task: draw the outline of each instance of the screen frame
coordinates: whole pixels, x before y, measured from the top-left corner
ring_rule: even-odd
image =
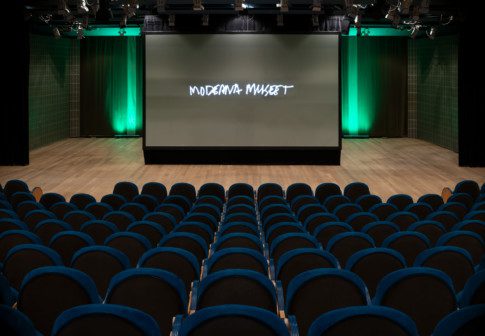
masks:
[[[146,35],[207,35],[207,32],[180,32],[145,32],[141,35],[143,47],[143,117],[142,144],[146,164],[159,163],[263,163],[276,164],[280,163],[303,164],[325,164],[340,165],[340,154],[342,147],[342,136],[341,67],[342,36],[340,32],[231,32],[220,32],[208,34],[229,35],[239,34],[251,35],[338,35],[338,128],[338,146],[211,146],[146,146],[146,139]]]

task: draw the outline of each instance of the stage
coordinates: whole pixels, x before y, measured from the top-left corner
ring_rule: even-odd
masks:
[[[283,165],[148,165],[144,164],[141,138],[130,139],[98,138],[71,138],[30,152],[30,166],[0,166],[0,182],[4,185],[6,181],[16,178],[25,180],[31,188],[38,185],[46,192],[57,192],[62,194],[68,199],[72,194],[82,192],[94,195],[98,200],[105,194],[111,191],[115,183],[122,180],[133,181],[140,187],[145,183],[151,181],[160,181],[169,189],[172,184],[178,182],[190,182],[197,187],[206,182],[218,182],[227,187],[236,182],[246,182],[256,187],[264,182],[277,182],[285,187],[294,182],[306,182],[314,188],[321,182],[336,182],[342,187],[353,181],[362,181],[369,185],[372,193],[379,195],[385,199],[392,194],[407,193],[414,197],[428,193],[440,193],[443,187],[453,187],[459,180],[472,179],[481,184],[485,182],[485,168],[467,168],[458,166],[458,155],[451,151],[420,140],[403,138],[395,139],[343,139],[342,147],[341,166]]]

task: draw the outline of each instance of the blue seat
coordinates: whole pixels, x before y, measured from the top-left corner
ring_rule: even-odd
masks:
[[[142,189],[141,194],[154,196],[157,200],[159,204],[160,203],[166,198],[167,194],[167,190],[165,186],[161,183],[157,182],[148,182],[143,185]]]
[[[59,202],[52,205],[49,210],[53,213],[54,213],[57,218],[61,220],[62,220],[67,213],[74,211],[79,210],[75,205],[64,201],[63,202]]]
[[[81,225],[80,231],[90,236],[94,241],[96,245],[103,245],[107,237],[115,233],[119,232],[118,228],[114,223],[104,220],[90,220]]]
[[[460,182],[455,186],[453,193],[465,193],[471,196],[474,201],[478,196],[480,192],[480,188],[477,182],[476,182],[472,180],[464,180]]]
[[[30,230],[33,230],[37,224],[44,220],[51,219],[56,219],[56,217],[52,212],[45,210],[32,210],[25,215],[24,222],[26,223]]]
[[[283,197],[284,195],[283,189],[282,189],[281,185],[280,185],[276,183],[264,183],[259,186],[257,192],[257,198],[258,204],[264,197],[269,196],[278,196]]]
[[[124,196],[117,194],[107,194],[102,197],[101,200],[102,203],[109,204],[115,211],[119,210],[121,206],[128,202]]]
[[[474,204],[471,210],[472,211],[484,211],[485,209],[485,201],[481,201],[483,202],[478,202]]]
[[[343,195],[335,195],[327,198],[323,204],[325,207],[329,212],[333,212],[338,206],[343,204],[352,203],[352,201],[347,197]]]
[[[269,254],[274,260],[276,264],[280,257],[285,253],[292,250],[299,248],[322,248],[320,244],[316,238],[312,236],[307,233],[288,233],[279,236],[275,238],[270,246]]]
[[[208,247],[204,239],[197,235],[183,232],[177,233],[171,233],[167,235],[160,241],[159,246],[164,247],[174,247],[183,249],[193,254],[197,259],[200,264],[203,259],[207,257]]]
[[[74,307],[65,311],[57,318],[53,327],[52,336],[78,336],[91,335],[95,336],[108,335],[156,336],[161,335],[156,321],[149,315],[139,310],[124,306],[108,304],[88,304]]]
[[[7,201],[1,200],[0,198],[0,209],[13,210],[12,205]]]
[[[319,202],[323,204],[328,197],[336,195],[341,195],[342,193],[340,188],[337,184],[333,183],[321,183],[316,187],[315,192],[315,196],[318,200]]]
[[[142,205],[146,208],[147,212],[153,212],[156,207],[159,203],[158,199],[154,196],[145,194],[141,194],[136,196],[133,200],[133,203],[137,203]]]
[[[9,250],[14,247],[23,244],[37,244],[41,245],[42,243],[41,239],[37,236],[31,232],[26,230],[8,230],[0,234],[0,263],[4,263],[3,262]]]
[[[407,264],[403,256],[398,252],[394,250],[386,248],[367,248],[359,251],[352,255],[348,260],[345,268],[350,271],[360,276],[360,277],[365,283],[369,291],[370,296],[374,297],[379,282],[387,275],[397,270],[405,268]]]
[[[363,212],[363,209],[358,205],[354,203],[345,203],[339,205],[334,209],[332,213],[337,216],[341,220],[346,222],[347,218],[354,214]]]
[[[222,200],[217,197],[208,195],[197,198],[195,204],[199,205],[206,204],[210,204],[215,206],[220,210],[218,211],[222,211],[224,203],[223,204]],[[233,203],[231,202],[237,202],[238,197],[239,198],[243,197],[245,196],[238,196],[228,200],[227,205],[229,205]]]
[[[94,240],[88,235],[82,232],[74,231],[65,231],[57,233],[53,236],[49,243],[49,247],[58,253],[61,257],[63,261],[64,265],[69,265],[73,256],[76,252],[82,248],[90,246],[95,245]]]
[[[185,222],[201,222],[206,224],[210,226],[211,227],[213,232],[217,231],[218,227],[218,220],[212,215],[207,213],[191,212],[184,219]]]
[[[133,202],[129,202],[122,205],[119,210],[130,214],[138,221],[142,220],[145,215],[149,212],[145,205],[138,203]]]
[[[416,258],[414,264],[415,267],[428,267],[438,269],[446,273],[452,280],[454,285],[454,289],[458,292],[462,290],[468,278],[474,274],[474,264],[471,255],[464,249],[453,246],[441,246],[422,251]]]
[[[303,206],[312,204],[321,205],[321,204],[314,196],[310,195],[299,195],[301,196],[297,196],[291,201],[290,206],[293,211],[296,212]]]
[[[248,205],[253,207],[255,206],[255,202],[254,199],[247,196],[244,196],[240,195],[238,196],[234,196],[228,199],[226,206],[229,207],[235,205],[242,205],[240,204]],[[219,205],[219,209],[222,209],[221,205],[220,207]],[[215,202],[213,202],[214,204],[215,206]],[[217,198],[216,199],[220,202]],[[210,196],[205,196],[208,197]]]
[[[272,205],[280,204],[281,205],[288,205],[287,201],[281,196],[273,195],[268,195],[259,200],[258,201],[257,206],[260,211],[267,206]]]
[[[257,219],[255,215],[249,214],[247,213],[239,212],[237,213],[233,213],[228,215],[224,218],[223,225],[227,223],[234,222],[245,222],[257,225]]]
[[[313,215],[317,213],[327,213],[327,209],[322,205],[318,203],[314,203],[316,204],[308,204],[303,206],[298,209],[297,213],[297,217],[301,222],[305,222],[306,219]]]
[[[288,205],[284,204],[272,204],[266,206],[260,211],[260,215],[263,220],[263,221],[271,215],[274,214],[283,213],[288,214],[292,214],[292,211]]]
[[[129,202],[131,202],[135,196],[139,195],[139,191],[137,185],[131,182],[121,181],[123,182],[120,182],[116,183],[113,189],[113,194],[118,194],[122,196]]]
[[[214,252],[219,251],[226,248],[247,248],[263,253],[263,246],[261,240],[257,237],[251,234],[239,233],[231,233],[233,234],[228,234],[218,238],[216,242],[212,245],[212,249]]]
[[[381,204],[382,200],[379,196],[375,195],[362,195],[355,200],[355,203],[359,205],[363,208],[364,211],[369,211],[374,205]]]
[[[313,229],[313,235],[322,245],[325,249],[327,246],[329,241],[335,236],[341,233],[347,232],[351,232],[353,231],[352,227],[348,224],[344,222],[334,221],[336,222],[327,222],[320,224]]]
[[[90,213],[97,219],[103,219],[105,215],[114,210],[112,206],[106,203],[100,202],[96,202],[94,203],[88,204],[85,209],[86,212]]]
[[[188,183],[184,183],[180,182],[182,183],[176,183],[171,186],[169,194],[172,195],[179,195],[187,197],[192,203],[195,202],[196,198],[196,190],[194,186],[192,184]]]
[[[418,216],[415,214],[411,212],[404,211],[400,211],[392,214],[387,217],[386,220],[394,223],[399,226],[400,230],[403,231],[408,230],[409,227],[414,223],[420,220]]]
[[[18,305],[18,309],[29,317],[38,331],[46,335],[50,335],[54,323],[56,319],[63,311],[76,306],[93,303],[101,303],[94,283],[89,276],[84,273],[74,269],[60,266],[54,266],[52,267],[44,267],[31,271],[25,278],[19,292]]]
[[[476,220],[485,221],[485,211],[483,210],[479,211],[472,211],[467,214],[464,218],[466,220]]]
[[[204,203],[199,203],[195,205],[194,205],[192,209],[191,208],[191,213],[201,213],[208,214],[212,216],[213,216],[217,223],[218,222],[219,222],[221,218],[221,209],[219,209],[216,205]],[[251,214],[254,215],[254,213]]]
[[[328,213],[317,213],[307,217],[307,218],[303,223],[304,228],[309,232],[313,234],[316,227],[320,225],[321,224],[329,222],[338,222],[339,218],[336,216],[332,214]]]
[[[24,219],[29,212],[33,210],[45,210],[41,203],[37,203],[37,201],[27,200],[28,201],[24,201],[19,204],[18,205],[16,209],[16,215],[13,211],[11,212],[15,214],[15,218],[17,218]],[[2,216],[2,212],[1,214],[2,209],[0,209],[0,218],[5,217],[7,216]]]
[[[418,254],[424,251],[430,247],[430,242],[428,238],[423,234],[418,232],[408,231],[402,231],[391,235],[384,240],[382,247],[393,249],[397,251],[405,258],[407,265],[413,265],[416,258]]]
[[[375,247],[374,241],[369,235],[359,232],[345,232],[336,235],[331,238],[326,246],[326,250],[333,254],[338,260],[341,266],[343,267],[347,264],[347,260],[355,253],[361,250],[369,248]]]
[[[61,202],[66,202],[65,197],[57,193],[46,193],[41,196],[41,197],[39,201],[46,209],[50,209],[54,204]]]
[[[10,218],[0,218],[0,233],[2,233],[11,230],[24,230],[28,231],[29,229],[27,225],[25,223],[18,219]]]
[[[165,204],[175,204],[179,206],[183,209],[184,213],[188,213],[191,210],[193,202],[188,197],[181,195],[168,195],[163,202]]]
[[[370,194],[370,191],[368,185],[362,182],[352,182],[345,187],[344,190],[343,194],[347,197],[353,202],[355,202],[359,197]]]
[[[460,247],[468,251],[472,257],[473,261],[475,265],[479,263],[481,258],[485,253],[485,244],[480,235],[476,233],[468,231],[452,231],[440,237],[435,246],[455,246]]]
[[[377,221],[365,225],[361,230],[361,232],[369,235],[374,241],[376,246],[382,246],[383,241],[388,237],[393,234],[400,231],[400,227],[391,222],[385,221]]]
[[[298,222],[297,218],[291,213],[276,213],[269,216],[262,221],[262,225],[263,229],[265,232],[273,225],[275,225],[282,222]]]
[[[472,208],[472,207],[475,202],[475,198],[473,198],[470,194],[464,193],[454,193],[448,198],[447,203],[459,203],[463,205],[467,210]]]
[[[3,275],[0,272],[0,307],[5,306],[12,307],[15,303],[17,301],[16,294],[11,288],[7,278]]]
[[[19,289],[24,278],[29,272],[38,268],[46,266],[59,266],[63,264],[61,258],[58,253],[51,249],[42,245],[32,244],[21,244],[10,249],[5,258],[2,272],[7,278],[12,287],[17,290]]]
[[[14,309],[5,305],[0,305],[0,329],[3,335],[12,336],[41,336],[41,334],[36,331],[32,323],[27,316],[16,309]]]
[[[174,217],[176,221],[176,223],[180,222],[184,217],[185,213],[184,209],[180,206],[176,204],[170,203],[162,203],[155,208],[155,212],[163,212],[168,213]]]
[[[290,222],[283,222],[274,225],[270,227],[267,231],[265,235],[266,240],[269,245],[271,245],[272,241],[279,236],[283,234],[290,233],[304,233],[306,232],[300,223]]]
[[[452,202],[448,201],[448,202],[442,205],[438,210],[441,211],[446,211],[450,212],[454,214],[458,217],[459,220],[463,219],[466,214],[468,213],[468,209],[467,208],[464,204],[457,202]]]
[[[289,185],[286,191],[286,199],[291,203],[292,200],[298,196],[304,195],[308,195],[313,196],[313,192],[311,188],[308,184],[304,183],[295,183],[293,184]]]
[[[409,205],[413,203],[413,201],[412,197],[406,194],[397,194],[388,198],[387,203],[396,206],[399,211],[404,211],[405,208]]]
[[[130,260],[130,264],[134,267],[137,263],[140,257],[148,250],[152,247],[149,240],[147,238],[140,234],[132,232],[119,232],[113,234],[106,238],[104,245],[115,248],[119,250],[125,254]]]
[[[256,215],[256,212],[254,206],[249,205],[245,204],[234,204],[230,206],[227,206],[226,209],[226,216],[233,213],[239,213],[237,212],[247,213],[251,215]]]
[[[84,210],[87,205],[91,203],[96,202],[96,200],[92,195],[84,193],[78,193],[73,195],[72,195],[69,202],[75,205],[78,209],[83,210]]]
[[[234,269],[236,270],[223,270],[210,274],[199,282],[194,282],[194,287],[192,293],[192,298],[190,310],[192,311],[225,304],[240,304],[262,308],[277,313],[277,307],[276,291],[272,282],[265,276],[255,271]]]
[[[130,261],[126,255],[117,249],[105,246],[91,246],[82,248],[73,255],[70,265],[73,268],[83,272],[92,278],[100,295],[104,297],[110,281],[114,275],[130,267]]]
[[[209,195],[218,197],[221,201],[225,202],[225,191],[223,186],[217,183],[205,183],[199,188],[198,193],[198,197]]]
[[[459,222],[459,218],[453,213],[448,211],[436,211],[432,213],[425,219],[439,222],[444,226],[447,231],[450,231],[453,226]]]
[[[112,211],[103,216],[102,220],[115,224],[118,229],[118,230],[122,231],[126,230],[126,229],[129,225],[137,220],[133,215],[127,212],[118,210],[119,211]]]
[[[469,231],[474,232],[478,234],[482,237],[483,240],[485,240],[485,223],[484,221],[474,220],[464,220],[464,221],[457,223],[454,227],[453,225],[452,231]]]
[[[465,285],[463,290],[459,293],[458,298],[459,305],[461,308],[473,305],[481,304],[485,304],[485,271],[482,270],[476,273],[468,279]]]
[[[179,277],[183,282],[185,286],[187,295],[190,292],[192,281],[199,279],[200,271],[200,264],[196,257],[191,253],[186,250],[180,248],[166,247],[157,247],[146,252],[139,260],[137,267],[150,268],[156,268],[168,271]]]
[[[16,192],[29,192],[29,188],[27,184],[24,181],[16,179],[11,180],[7,181],[3,189],[4,194],[9,198]]]
[[[275,278],[280,281],[283,292],[286,293],[289,284],[297,275],[310,270],[321,268],[340,268],[338,261],[333,255],[326,251],[314,248],[298,248],[285,253],[281,257],[275,267]]]
[[[307,335],[308,330],[313,321],[317,319],[321,314],[340,308],[353,306],[368,305],[370,301],[365,284],[356,274],[345,270],[327,268],[307,271],[296,276],[290,283],[287,290],[285,305],[285,310],[288,315],[294,315],[298,324],[300,334]]]
[[[62,220],[70,224],[74,231],[75,230],[80,230],[81,226],[85,223],[89,221],[97,219],[95,217],[95,216],[83,210],[77,210],[79,211],[74,211],[67,213]]]
[[[73,230],[70,224],[60,220],[56,219],[47,219],[40,222],[36,225],[32,231],[39,237],[40,237],[44,244],[47,246],[54,235],[60,232]]]
[[[407,206],[404,210],[404,211],[413,213],[418,216],[419,220],[423,220],[429,216],[434,210],[429,204],[422,202],[416,202],[418,203],[413,203]]]
[[[452,282],[450,278],[443,272],[432,268],[414,267],[409,268],[396,271],[383,278],[378,287],[376,294],[373,300],[373,304],[391,307],[399,310],[411,317],[416,323],[420,335],[430,335],[438,322],[446,315],[456,310],[457,304]]]
[[[150,241],[151,247],[155,247],[162,238],[166,233],[164,229],[161,226],[154,222],[141,220],[143,221],[136,221],[132,223],[127,227],[126,232],[132,232],[140,234]]]
[[[254,199],[254,190],[252,186],[246,183],[236,183],[232,185],[228,189],[227,193],[228,199],[229,199],[236,196],[246,196]]]
[[[357,306],[337,309],[321,315],[312,324],[308,332],[307,336],[326,336],[349,335],[354,335],[357,331],[359,335],[363,336],[386,335],[396,335],[417,336],[419,335],[414,321],[408,316],[398,310],[386,307],[372,306]]]
[[[444,202],[441,196],[436,194],[425,194],[418,199],[418,202],[421,202],[426,203],[432,207],[434,212],[435,211],[444,203]]]
[[[419,221],[412,224],[408,229],[408,231],[413,231],[421,233],[425,235],[429,239],[431,247],[435,245],[435,244],[442,235],[446,233],[446,228],[440,222],[428,220],[422,220],[424,221]]]
[[[207,245],[209,245],[213,242],[214,234],[211,227],[205,223],[197,222],[188,222],[182,221],[184,222],[179,223],[176,227],[172,232],[186,232],[196,234],[204,239]]]
[[[145,215],[142,220],[154,222],[161,226],[164,230],[168,233],[173,230],[173,229],[177,223],[176,218],[172,215],[167,213],[159,212],[152,212]]]
[[[372,205],[368,211],[374,214],[382,221],[386,220],[390,215],[399,211],[397,207],[395,205],[387,203],[379,203],[379,204]]]
[[[176,275],[164,270],[149,268],[138,268],[136,269],[130,269],[119,273],[112,278],[106,296],[105,303],[126,306],[137,309],[146,313],[153,317],[158,324],[160,329],[161,335],[168,335],[172,328],[172,318],[177,315],[184,314],[187,310],[188,299],[187,298],[184,283]]]
[[[202,336],[223,335],[247,335],[270,336],[276,335],[281,336],[288,336],[290,335],[284,322],[275,314],[264,309],[245,305],[240,305],[226,304],[221,306],[210,307],[199,310],[182,320],[180,328],[173,330],[180,336],[198,335]]]
[[[440,321],[433,332],[433,336],[450,336],[469,335],[478,336],[482,334],[485,329],[485,304],[480,304],[463,308],[453,312],[448,315]]]
[[[259,237],[259,234],[258,227],[253,224],[250,224],[246,222],[230,222],[228,223],[223,225],[218,232],[218,236],[222,236],[233,233],[243,233],[252,234],[258,237]]]
[[[26,201],[36,201],[35,197],[34,197],[30,191],[28,192],[17,192],[8,198],[8,201],[14,209],[17,209],[18,205]]]
[[[260,253],[252,249],[246,248],[225,248],[214,253],[211,257],[206,260],[204,268],[204,277],[215,272],[228,269],[242,269],[255,271],[267,276],[268,274],[268,263],[265,257]]]
[[[356,231],[362,231],[362,228],[368,224],[376,222],[380,221],[379,220],[379,218],[375,215],[369,212],[356,212],[346,218],[343,218],[345,222],[346,222]]]

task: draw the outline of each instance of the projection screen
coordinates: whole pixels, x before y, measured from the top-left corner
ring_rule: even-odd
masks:
[[[339,36],[335,34],[209,34],[155,34],[146,36],[145,63],[145,147],[334,147],[339,147],[339,117]]]

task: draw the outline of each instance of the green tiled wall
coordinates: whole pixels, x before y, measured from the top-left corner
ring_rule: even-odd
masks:
[[[415,135],[419,138],[457,152],[458,148],[458,38],[454,36],[436,38],[435,40],[424,39],[410,40],[408,47],[408,72],[408,95],[410,136]]]

